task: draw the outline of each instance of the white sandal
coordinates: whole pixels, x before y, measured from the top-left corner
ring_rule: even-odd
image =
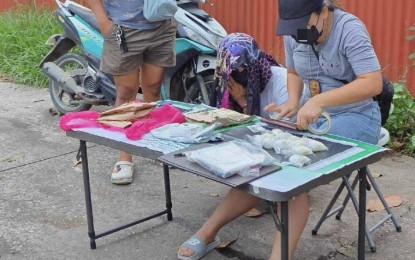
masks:
[[[111,182],[115,184],[128,184],[132,182],[133,170],[133,163],[132,163],[128,161],[118,161],[115,165],[111,175]]]
[[[208,253],[218,246],[220,244],[220,240],[218,236],[215,237],[215,240],[208,244],[207,244],[202,240],[195,235],[194,235],[181,245],[181,247],[184,247],[190,249],[194,251],[194,254],[190,256],[184,256],[178,253],[178,259],[185,260],[197,260],[203,257]]]

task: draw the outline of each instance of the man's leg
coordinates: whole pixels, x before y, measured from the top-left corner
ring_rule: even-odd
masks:
[[[207,244],[214,241],[215,237],[221,228],[225,225],[243,214],[247,212],[257,205],[260,201],[260,199],[256,197],[245,192],[240,191],[236,189],[231,189],[213,213],[200,229],[196,232],[196,236],[201,239]],[[183,247],[179,248],[179,254],[183,256],[191,256],[195,253],[193,250]]]
[[[300,238],[308,219],[309,211],[309,201],[307,192],[300,195],[289,201],[289,237],[289,254],[290,260],[293,255],[298,242]],[[281,259],[281,235],[279,231],[277,231],[275,236],[274,243],[271,255],[269,259],[272,260],[277,260]]]
[[[132,101],[136,99],[137,92],[138,92],[140,76],[140,71],[141,70],[137,69],[132,71],[125,75],[120,75],[114,76],[114,79],[116,87],[116,101],[114,107],[117,107],[129,101]],[[132,162],[132,158],[131,154],[120,150],[119,157],[119,161],[123,161]]]
[[[141,67],[141,86],[143,94],[143,102],[152,102],[160,100],[161,98],[160,94],[161,90],[161,85],[164,77],[165,69],[166,68],[147,63],[144,63]]]

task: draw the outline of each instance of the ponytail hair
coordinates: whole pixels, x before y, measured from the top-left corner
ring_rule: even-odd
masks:
[[[340,4],[338,0],[324,0],[323,5],[318,8],[318,9],[313,12],[317,12],[315,13],[320,14],[323,10],[323,8],[326,4],[328,7],[329,11],[333,12],[336,8],[337,9],[344,11],[344,10],[341,4]]]
[[[338,0],[325,0],[325,3],[327,3],[329,7],[330,12],[331,11],[334,11],[335,9],[339,9],[343,11],[344,11],[343,7],[342,6],[339,2]]]

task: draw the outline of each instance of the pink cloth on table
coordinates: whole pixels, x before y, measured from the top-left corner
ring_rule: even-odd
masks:
[[[145,134],[156,128],[163,126],[167,124],[178,123],[182,123],[186,122],[186,120],[182,113],[176,108],[168,104],[166,104],[161,107],[152,111],[148,114],[148,118],[145,120],[140,120],[133,123],[133,125],[126,129],[126,134],[127,138],[133,140],[137,140],[141,138]]]
[[[187,121],[180,110],[168,104],[166,104],[150,112],[145,119],[136,121],[129,127],[125,129],[111,126],[104,125],[97,121],[101,113],[94,111],[70,112],[61,117],[60,122],[60,128],[65,131],[68,131],[77,128],[91,127],[94,128],[102,128],[107,130],[121,132],[125,133],[127,138],[133,140],[137,140],[141,139],[143,135],[149,132],[153,129],[172,123],[183,123]]]
[[[224,93],[220,104],[220,108],[225,108],[229,109],[230,108],[229,103],[229,91],[227,88]]]

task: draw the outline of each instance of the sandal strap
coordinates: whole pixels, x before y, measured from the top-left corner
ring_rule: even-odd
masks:
[[[203,253],[205,250],[206,245],[205,242],[195,235],[194,235],[191,237],[186,241],[181,246],[192,250],[197,254]]]
[[[122,165],[133,166],[133,163],[128,161],[118,161],[115,165],[115,166]]]

